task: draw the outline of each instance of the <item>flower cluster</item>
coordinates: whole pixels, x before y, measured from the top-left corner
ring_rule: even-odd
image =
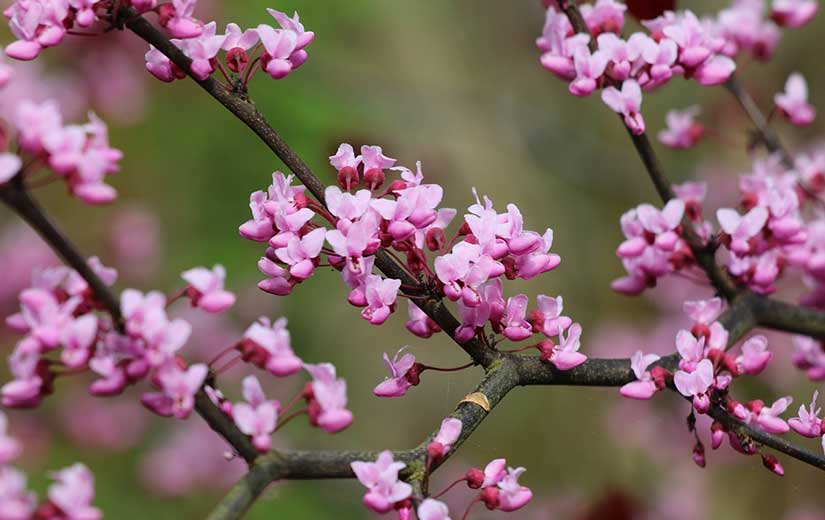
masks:
[[[368,489],[363,498],[364,505],[369,509],[380,514],[386,513],[395,509],[401,519],[411,517],[412,504],[411,500],[412,488],[409,484],[399,479],[399,472],[407,467],[405,463],[394,460],[391,451],[382,451],[374,462],[356,461],[351,464],[353,471],[361,484]],[[494,459],[482,470],[478,468],[471,468],[464,477],[451,484],[437,496],[440,497],[458,483],[465,482],[470,489],[481,491],[469,505],[467,511],[475,504],[481,502],[490,510],[499,510],[505,512],[515,511],[525,506],[532,498],[532,491],[518,482],[520,476],[526,469],[507,467],[505,459]],[[429,446],[428,451],[431,462],[434,452],[438,452],[438,461],[446,452],[439,438],[448,437],[454,441],[461,429],[461,422],[457,419],[448,419],[443,420],[441,429]],[[449,520],[449,507],[435,498],[427,498],[421,502],[416,512],[420,520]]]
[[[645,123],[641,114],[642,92],[652,90],[668,82],[675,76],[695,79],[700,85],[709,86],[724,83],[736,69],[734,60],[740,53],[747,52],[758,59],[766,59],[771,56],[781,36],[778,25],[796,27],[806,24],[816,13],[816,2],[804,2],[804,6],[794,2],[776,2],[773,10],[768,14],[762,1],[736,1],[713,18],[699,18],[689,10],[676,12],[667,11],[656,18],[642,21],[648,32],[637,31],[624,38],[620,36],[624,25],[626,5],[613,0],[598,0],[593,4],[582,5],[581,13],[590,34],[576,33],[567,16],[559,10],[553,1],[548,4],[542,35],[535,42],[542,54],[540,61],[545,68],[569,83],[569,91],[576,96],[588,96],[598,89],[602,89],[602,99],[612,110],[623,116],[626,125],[633,133],[640,134],[645,131]],[[685,147],[685,140],[677,139],[674,146]]]
[[[45,519],[73,519],[96,520],[102,518],[102,512],[92,505],[94,498],[94,476],[87,467],[79,463],[51,473],[50,478],[55,482],[48,488],[48,499],[39,505],[35,493],[27,489],[26,475],[10,464],[21,454],[21,446],[18,440],[9,435],[7,417],[0,411],[0,518],[12,520]]]
[[[266,192],[256,190],[249,199],[253,217],[238,228],[243,238],[268,244],[257,266],[268,278],[259,283],[259,289],[278,295],[286,295],[311,276],[326,256],[326,264],[339,271],[349,290],[348,303],[362,308],[361,317],[373,324],[383,324],[394,311],[402,281],[373,274],[374,254],[382,247],[406,259],[403,268],[432,292],[455,302],[461,322],[453,336],[460,344],[484,335],[485,324],[512,341],[523,341],[540,332],[546,338],[536,345],[543,358],[565,371],[587,360],[579,351],[581,327],[562,314],[562,299],[539,295],[536,309],[528,309],[528,295],[521,294],[504,299],[502,279],[531,279],[560,265],[560,257],[550,252],[554,232],[548,228],[543,234],[525,229],[522,214],[514,204],[508,204],[506,212],[498,213],[489,197],[479,198],[469,208],[462,225],[448,242],[446,230],[457,211],[438,207],[444,194],[441,185],[425,183],[420,162],[414,172],[398,165],[377,146],[362,146],[358,156],[351,145],[344,143],[329,160],[337,172],[338,185],[325,189],[325,207],[307,195],[303,186],[292,186],[292,177],[273,172],[273,182]],[[406,355],[397,363],[388,361],[394,380],[376,391],[380,394],[402,395],[411,384],[402,382],[415,361]],[[410,299],[407,330],[425,339],[441,329]],[[401,178],[387,183],[386,169],[399,170]]]
[[[64,125],[63,118],[56,102],[51,100],[39,103],[24,99],[16,106],[11,123],[17,132],[16,139],[20,152],[16,154],[8,152],[0,153],[0,186],[19,174],[32,175],[36,167],[46,167],[65,180],[70,193],[89,204],[105,204],[115,199],[118,192],[104,182],[106,176],[119,170],[118,164],[123,155],[120,151],[109,146],[107,125],[90,111],[88,123]],[[0,149],[7,150],[11,137],[4,134],[0,142]]]
[[[190,71],[197,80],[204,80],[217,70],[221,71],[225,78],[229,79],[228,70],[238,75],[237,79],[245,86],[257,71],[261,70],[274,79],[281,79],[304,63],[308,57],[305,48],[313,41],[314,33],[305,30],[296,12],[292,18],[274,9],[267,10],[281,27],[276,29],[266,24],[260,24],[255,28],[243,30],[236,24],[229,22],[223,34],[217,34],[217,22],[203,23],[191,17],[196,0],[176,0],[171,4],[162,4],[175,9],[161,9],[161,22],[176,39],[170,40],[191,60]],[[186,74],[157,49],[151,46],[145,56],[147,71],[165,83],[184,78]],[[222,61],[217,56],[222,51],[226,51]]]

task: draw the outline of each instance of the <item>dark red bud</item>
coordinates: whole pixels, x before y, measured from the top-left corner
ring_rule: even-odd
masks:
[[[468,487],[472,489],[479,489],[484,482],[485,476],[483,471],[477,468],[470,468],[465,475]]]
[[[710,328],[706,325],[701,323],[697,323],[691,328],[691,332],[695,338],[699,339],[703,337],[707,340],[710,336]]]
[[[413,386],[417,386],[420,382],[420,375],[426,368],[420,363],[416,362],[405,375],[405,379]]]
[[[364,179],[365,185],[369,188],[373,190],[377,189],[384,183],[385,179],[385,175],[383,170],[377,168],[373,168],[368,170],[364,173]]]
[[[490,486],[483,489],[481,493],[480,497],[483,503],[484,503],[488,510],[492,510],[496,509],[499,505],[499,488],[494,486]]]
[[[446,243],[446,235],[443,229],[435,227],[428,230],[425,236],[425,242],[429,250],[433,252],[442,250]]]
[[[345,190],[348,191],[358,186],[360,182],[358,171],[354,168],[350,166],[347,166],[338,170],[337,181],[340,187]]]
[[[236,47],[229,50],[226,55],[226,62],[227,66],[232,72],[239,73],[245,69],[248,63],[248,56],[245,50],[239,47]]]
[[[703,445],[701,443],[697,443],[694,447],[692,457],[697,466],[704,468],[706,464],[705,453]]]
[[[306,194],[302,193],[297,193],[299,194],[294,195],[294,204],[298,209],[302,209],[309,206],[310,199],[308,198]]]
[[[444,447],[441,443],[437,442],[432,442],[428,445],[427,450],[428,454],[431,460],[435,461],[439,461],[443,458],[444,454]]]
[[[175,17],[176,11],[174,5],[171,3],[165,3],[158,6],[157,10],[159,18],[159,22],[161,26],[166,27],[171,18]]]

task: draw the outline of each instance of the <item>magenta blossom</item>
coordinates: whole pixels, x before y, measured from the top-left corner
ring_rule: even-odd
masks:
[[[816,407],[816,403],[818,396],[818,391],[814,391],[811,403],[807,410],[804,405],[800,405],[798,416],[788,420],[788,426],[797,433],[806,437],[814,438],[822,435],[822,420],[819,416],[821,409]]]
[[[27,489],[26,477],[24,473],[11,466],[0,466],[0,518],[7,518],[11,520],[27,520],[33,517],[36,506],[37,499],[36,494]]]
[[[188,284],[187,293],[193,305],[211,313],[219,313],[225,311],[235,303],[235,296],[230,292],[224,290],[224,283],[226,272],[223,266],[218,264],[210,270],[203,267],[197,267],[183,272],[181,276]]]
[[[418,384],[419,380],[419,368],[417,367],[414,354],[405,353],[406,347],[404,347],[395,354],[391,361],[386,353],[383,354],[384,361],[391,375],[376,386],[373,392],[377,397],[399,397],[405,395],[409,388]]]
[[[532,328],[529,322],[525,319],[528,305],[528,296],[521,294],[509,298],[507,304],[503,321],[504,328],[503,335],[512,341],[521,341],[528,338],[532,335]]]
[[[589,96],[597,87],[597,81],[603,74],[608,63],[608,56],[604,52],[597,50],[591,54],[587,47],[578,47],[574,54],[574,65],[576,73],[576,78],[570,83],[569,88],[570,93],[576,96],[583,97]]]
[[[257,27],[257,32],[266,51],[262,55],[262,59],[263,69],[274,79],[280,79],[285,77],[292,71],[295,66],[290,59],[297,47],[297,34],[289,30],[277,30],[268,25],[262,24]]]
[[[741,347],[742,354],[736,358],[736,363],[742,373],[753,375],[758,375],[763,371],[773,356],[771,352],[767,350],[768,344],[767,337],[760,335],[749,338]]]
[[[380,453],[375,462],[354,461],[351,465],[352,469],[361,484],[365,486],[368,490],[363,499],[365,506],[378,514],[389,512],[397,503],[406,499],[412,494],[412,486],[398,479],[398,472],[407,466],[402,462],[394,462],[392,453],[388,450]]]
[[[614,87],[608,87],[602,91],[602,100],[606,104],[614,111],[623,116],[626,126],[630,129],[632,133],[638,135],[644,133],[645,129],[645,123],[640,111],[642,100],[642,94],[639,84],[634,80],[627,80],[622,83],[621,91]]]
[[[765,406],[761,406],[755,416],[755,421],[761,428],[770,433],[779,434],[783,434],[788,432],[790,428],[787,422],[778,416],[785,412],[788,407],[793,401],[791,397],[784,397],[777,400],[769,407]]]
[[[757,236],[761,231],[765,225],[769,217],[768,210],[762,206],[757,206],[752,209],[744,216],[740,216],[735,210],[727,208],[722,208],[717,211],[717,218],[722,228],[731,238],[731,250],[736,253],[741,254],[748,253],[751,248],[749,240]]]
[[[3,13],[9,21],[9,27],[17,40],[5,47],[6,54],[10,57],[21,60],[31,60],[36,58],[44,48],[54,46],[60,43],[66,33],[65,21],[69,14],[69,2],[65,0],[16,0]]]
[[[491,510],[496,509],[507,512],[518,510],[529,502],[532,498],[532,493],[530,489],[518,483],[518,479],[526,470],[522,467],[514,469],[509,467],[503,472],[504,459],[498,459],[490,463],[485,470],[485,478],[481,498],[487,508]],[[488,469],[496,473],[493,478],[488,479]],[[494,468],[489,467],[496,462]]]
[[[163,393],[156,393],[144,394],[141,399],[144,406],[161,416],[174,416],[180,419],[186,419],[194,407],[194,397],[203,383],[209,370],[205,364],[196,364],[183,371],[176,363],[171,362],[159,369],[158,379]]]
[[[807,84],[803,76],[798,73],[794,73],[789,76],[785,85],[785,91],[775,95],[774,101],[781,114],[793,124],[797,126],[806,126],[812,123],[816,115],[816,111],[814,107],[808,103],[808,89]]]
[[[167,4],[172,10],[165,11],[166,17],[163,10],[161,13],[161,25],[165,26],[171,35],[176,38],[186,39],[197,38],[204,32],[204,27],[202,22],[192,16],[198,0],[172,0],[172,4]]]
[[[625,397],[642,400],[649,399],[653,396],[658,389],[656,384],[648,368],[653,363],[660,359],[659,355],[651,354],[645,355],[640,349],[631,356],[631,368],[637,380],[623,385],[620,389],[620,393]]]
[[[211,22],[200,28],[200,35],[192,37],[182,37],[187,39],[179,40],[174,42],[192,61],[190,66],[190,70],[193,77],[202,81],[206,79],[214,70],[213,61],[224,44],[225,35],[216,34],[216,22]]]
[[[362,310],[361,315],[364,319],[375,325],[380,325],[385,321],[394,310],[396,298],[401,284],[400,280],[388,278],[383,278],[378,275],[370,275],[366,277],[365,286],[365,294],[367,306]]]
[[[4,413],[0,412],[0,467],[1,467],[9,463],[18,457],[22,451],[22,447],[18,441],[9,435],[8,430],[8,421],[7,417]]]
[[[314,364],[305,364],[304,368],[309,372],[313,379],[309,386],[310,390],[308,397],[309,418],[312,425],[320,427],[329,433],[336,433],[348,427],[353,421],[353,413],[346,409],[347,400],[346,391],[347,386],[345,380],[341,378],[336,378],[336,371],[334,365],[327,363]]]
[[[405,325],[408,331],[417,336],[425,339],[430,337],[435,333],[441,330],[437,324],[412,301],[408,301],[408,313],[409,319]]]
[[[278,413],[281,405],[278,401],[266,399],[258,379],[254,376],[246,376],[243,381],[243,395],[246,402],[235,403],[232,407],[232,417],[239,430],[252,438],[253,445],[259,452],[264,453],[270,449],[271,443],[271,435],[276,427]]]
[[[538,308],[530,313],[529,320],[532,326],[534,332],[540,332],[549,337],[555,337],[565,330],[573,323],[569,317],[560,315],[563,311],[563,299],[561,295],[554,298],[544,295],[537,295],[537,304]]]

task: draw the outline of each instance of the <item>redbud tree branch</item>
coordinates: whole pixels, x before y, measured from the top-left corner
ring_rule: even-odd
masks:
[[[54,251],[88,283],[97,301],[101,302],[112,317],[118,329],[122,329],[122,315],[118,300],[114,294],[89,266],[84,257],[66,235],[50,220],[41,207],[31,196],[25,185],[25,181],[22,174],[18,173],[12,181],[0,186],[0,199],[30,225]],[[214,405],[202,389],[196,395],[196,410],[213,430],[223,437],[247,462],[251,462],[258,454],[247,437],[237,429],[234,423]]]

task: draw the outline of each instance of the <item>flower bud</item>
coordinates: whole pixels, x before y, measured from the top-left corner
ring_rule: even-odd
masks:
[[[776,457],[772,455],[767,455],[763,454],[762,457],[763,465],[768,469],[774,473],[779,476],[784,476],[784,469]]]
[[[435,227],[428,230],[425,236],[425,241],[428,249],[433,252],[442,250],[446,243],[446,235],[443,229]]]
[[[365,184],[368,188],[373,190],[377,189],[384,183],[385,179],[385,175],[382,169],[376,168],[372,168],[364,172],[364,180]]]
[[[695,464],[701,468],[704,468],[706,465],[705,453],[703,445],[701,443],[697,443],[694,447],[692,455],[693,460]]]
[[[468,487],[472,489],[479,489],[485,480],[485,476],[483,471],[477,468],[470,468],[465,475]]]
[[[162,27],[166,27],[170,20],[174,17],[176,13],[176,9],[172,3],[164,3],[159,6],[157,10],[159,18],[159,23]]]
[[[481,493],[480,497],[483,503],[484,503],[488,510],[492,510],[496,509],[499,505],[499,488],[494,486],[490,486],[483,489]]]
[[[234,47],[227,52],[226,57],[226,62],[228,67],[232,72],[239,73],[245,69],[248,63],[248,56],[245,50],[239,47]]]
[[[724,426],[720,423],[713,421],[711,428],[711,445],[713,450],[718,449],[721,445],[724,439],[725,435],[725,431]]]
[[[427,447],[427,453],[431,460],[435,461],[439,461],[443,458],[444,454],[444,446],[439,442],[433,442],[430,443]]]
[[[359,175],[357,169],[351,166],[345,166],[338,171],[337,180],[338,183],[341,188],[347,191],[358,186],[360,181]]]

